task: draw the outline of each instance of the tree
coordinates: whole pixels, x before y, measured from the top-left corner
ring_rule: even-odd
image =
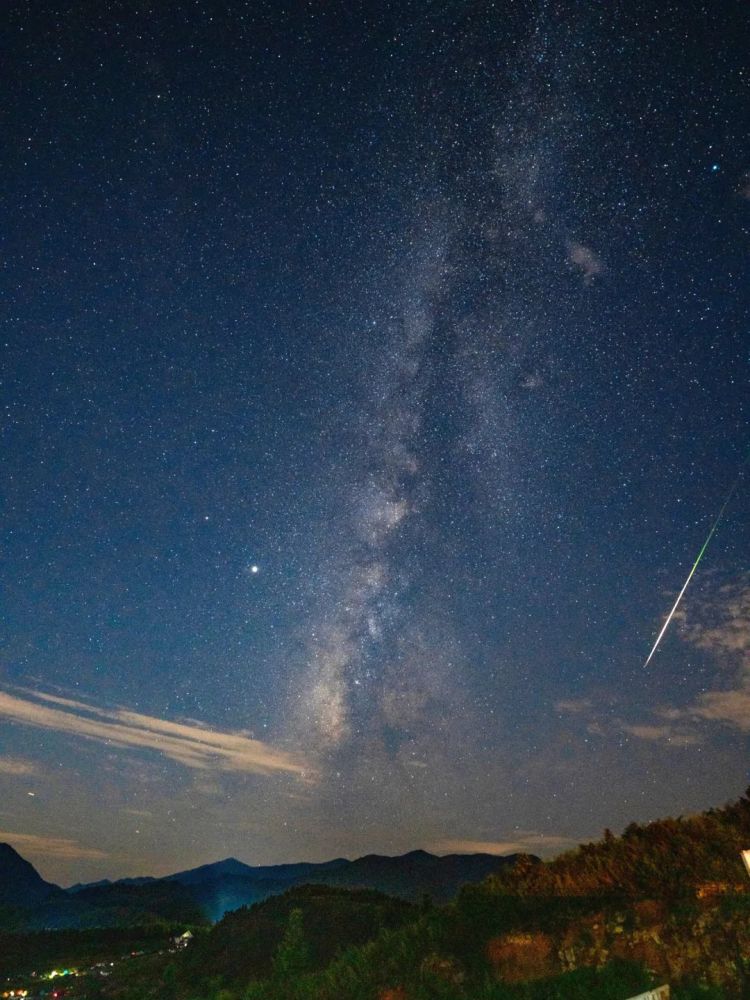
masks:
[[[275,979],[282,983],[288,983],[309,969],[310,959],[309,949],[304,934],[302,909],[296,908],[290,912],[285,932],[274,957],[273,966],[273,974]]]

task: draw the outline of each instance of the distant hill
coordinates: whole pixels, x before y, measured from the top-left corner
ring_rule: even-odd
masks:
[[[104,882],[86,886],[76,886],[73,891],[67,891],[43,879],[32,865],[9,844],[0,843],[0,931],[113,927],[160,924],[166,925],[204,922],[205,917],[188,889],[159,880],[145,880],[145,884],[131,884],[131,880],[115,883]]]
[[[57,886],[45,881],[28,861],[21,857],[13,847],[6,843],[0,843],[0,904],[16,907],[27,907],[42,903],[57,895],[63,891]]]
[[[427,894],[436,902],[444,902],[454,897],[462,885],[479,881],[515,863],[517,855],[502,857],[487,854],[437,856],[419,850],[395,857],[371,854],[352,861],[342,858],[320,863],[303,862],[268,866],[250,866],[233,857],[156,879],[130,879],[109,883],[96,883],[91,886],[74,886],[69,891],[79,895],[93,888],[102,888],[101,900],[106,898],[106,889],[115,892],[120,886],[137,884],[176,883],[189,890],[190,898],[208,919],[215,922],[227,912],[262,901],[299,885],[326,885],[355,889],[370,889],[406,900],[417,901]]]
[[[228,912],[282,893],[291,887],[302,883],[324,881],[327,875],[339,867],[352,864],[344,858],[318,864],[312,863],[295,863],[270,866],[251,866],[232,858],[166,876],[163,881],[178,884],[188,889],[193,899],[209,920],[216,921]]]
[[[121,927],[162,923],[171,925],[202,923],[205,919],[202,909],[188,888],[180,884],[161,880],[153,880],[146,883],[119,882],[81,889],[73,895],[74,902],[86,904],[95,914],[95,919],[100,926]]]
[[[483,854],[436,856],[424,851],[418,850],[401,856],[393,857],[371,854],[323,873],[314,874],[308,881],[351,888],[369,888],[401,898],[416,901],[426,894],[436,902],[445,902],[452,898],[464,884],[478,882],[515,864],[519,855],[499,856]]]
[[[251,878],[257,881],[268,880],[275,882],[297,882],[313,874],[344,867],[353,863],[346,859],[340,858],[321,863],[302,862],[267,866],[250,866],[231,857],[222,861],[207,864],[196,868],[166,876],[166,880],[179,882],[184,885],[205,883],[218,877],[237,878]]]
[[[208,918],[215,921],[231,910],[258,902],[298,885],[326,885],[354,889],[370,889],[406,900],[417,901],[427,894],[436,902],[444,902],[454,897],[462,885],[479,881],[515,863],[517,855],[502,857],[482,854],[439,857],[423,851],[414,851],[401,856],[392,857],[372,854],[350,861],[341,858],[319,864],[307,863],[252,867],[234,859],[230,859],[169,876],[164,880],[176,882],[188,888]]]
[[[106,887],[115,884],[113,880],[107,879],[103,879],[90,883],[77,883],[67,888],[65,891],[70,894],[75,894],[84,890]],[[145,885],[158,880],[151,876],[136,877],[124,878],[116,880],[118,885],[132,885],[136,886]]]
[[[296,886],[307,884],[374,890],[406,900],[418,901],[427,894],[437,903],[452,899],[463,884],[477,882],[513,864],[517,856],[501,857],[480,854],[439,857],[420,850],[394,857],[371,854],[353,861],[341,858],[321,863],[304,862],[267,866],[250,866],[233,857],[161,878],[142,877],[75,885],[66,890],[47,882],[9,845],[0,845],[0,930],[58,928],[115,927],[159,923],[193,923],[219,920],[226,913],[283,893]]]

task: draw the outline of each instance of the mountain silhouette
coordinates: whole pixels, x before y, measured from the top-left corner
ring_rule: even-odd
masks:
[[[437,856],[419,849],[397,857],[370,854],[352,861],[340,857],[323,863],[302,862],[265,866],[251,866],[232,857],[160,878],[142,877],[75,885],[66,890],[44,881],[31,864],[22,858],[11,846],[3,843],[0,847],[0,903],[13,907],[13,921],[29,928],[115,926],[162,919],[173,922],[220,919],[227,912],[265,900],[306,884],[351,889],[370,889],[415,903],[427,895],[439,903],[453,898],[464,883],[477,882],[515,862],[516,856],[500,857],[486,854]]]
[[[303,884],[332,886],[351,889],[371,889],[406,900],[417,901],[427,894],[440,903],[451,899],[463,883],[476,882],[514,862],[517,855],[502,857],[487,854],[436,856],[422,850],[416,850],[400,856],[368,855],[352,861],[340,858],[321,863],[295,863],[266,866],[249,866],[232,858],[168,876],[164,880],[177,882],[190,889],[196,902],[210,920],[215,921],[231,910],[258,902]]]
[[[32,865],[19,854],[10,844],[0,842],[0,904],[24,907],[42,903],[57,895],[62,894],[62,890],[57,886],[44,880]]]

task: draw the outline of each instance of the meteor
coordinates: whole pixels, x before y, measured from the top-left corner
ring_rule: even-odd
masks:
[[[743,467],[728,494],[714,522],[680,591],[675,602],[662,627],[645,662],[644,667],[648,666],[662,639],[701,560],[709,544],[721,521],[725,511],[740,483],[745,464],[747,463],[747,458]]]

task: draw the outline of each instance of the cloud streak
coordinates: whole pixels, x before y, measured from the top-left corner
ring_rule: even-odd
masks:
[[[67,860],[100,860],[110,857],[107,853],[99,849],[82,846],[76,841],[72,839],[21,833],[10,831],[0,830],[0,842],[10,843],[21,855],[36,855],[46,859],[50,857]]]
[[[750,733],[750,688],[725,691],[715,691],[707,692],[699,697],[696,703],[689,709],[690,715],[710,721],[723,723],[746,733]]]
[[[31,762],[20,758],[10,757],[0,757],[0,775],[4,774],[11,776],[28,776],[36,773],[36,766]]]
[[[561,713],[576,714],[589,713],[593,707],[591,699],[564,699],[556,702],[554,707],[557,712]]]
[[[649,723],[632,724],[620,722],[622,731],[635,738],[646,742],[670,744],[675,747],[683,747],[701,744],[701,740],[698,734],[681,727],[676,727],[670,724],[653,724]]]
[[[110,747],[131,750],[151,750],[192,769],[262,774],[289,773],[303,777],[309,768],[300,755],[276,749],[243,733],[218,731],[201,725],[174,722],[122,709],[106,709],[38,692],[23,692],[23,697],[0,690],[0,717],[17,724],[48,730],[105,744]]]
[[[547,855],[564,851],[580,843],[580,839],[557,835],[549,835],[531,832],[525,833],[521,832],[515,839],[496,841],[483,841],[467,839],[448,839],[440,840],[428,845],[428,849],[438,854],[448,854],[452,853],[469,854],[481,853],[502,856],[515,853],[530,853]]]
[[[730,689],[707,691],[701,694],[682,714],[690,717],[726,725],[745,733],[750,733],[750,577],[746,575],[719,587],[706,599],[696,604],[694,612],[683,612],[681,638],[687,643],[710,653],[734,672],[734,685]]]

